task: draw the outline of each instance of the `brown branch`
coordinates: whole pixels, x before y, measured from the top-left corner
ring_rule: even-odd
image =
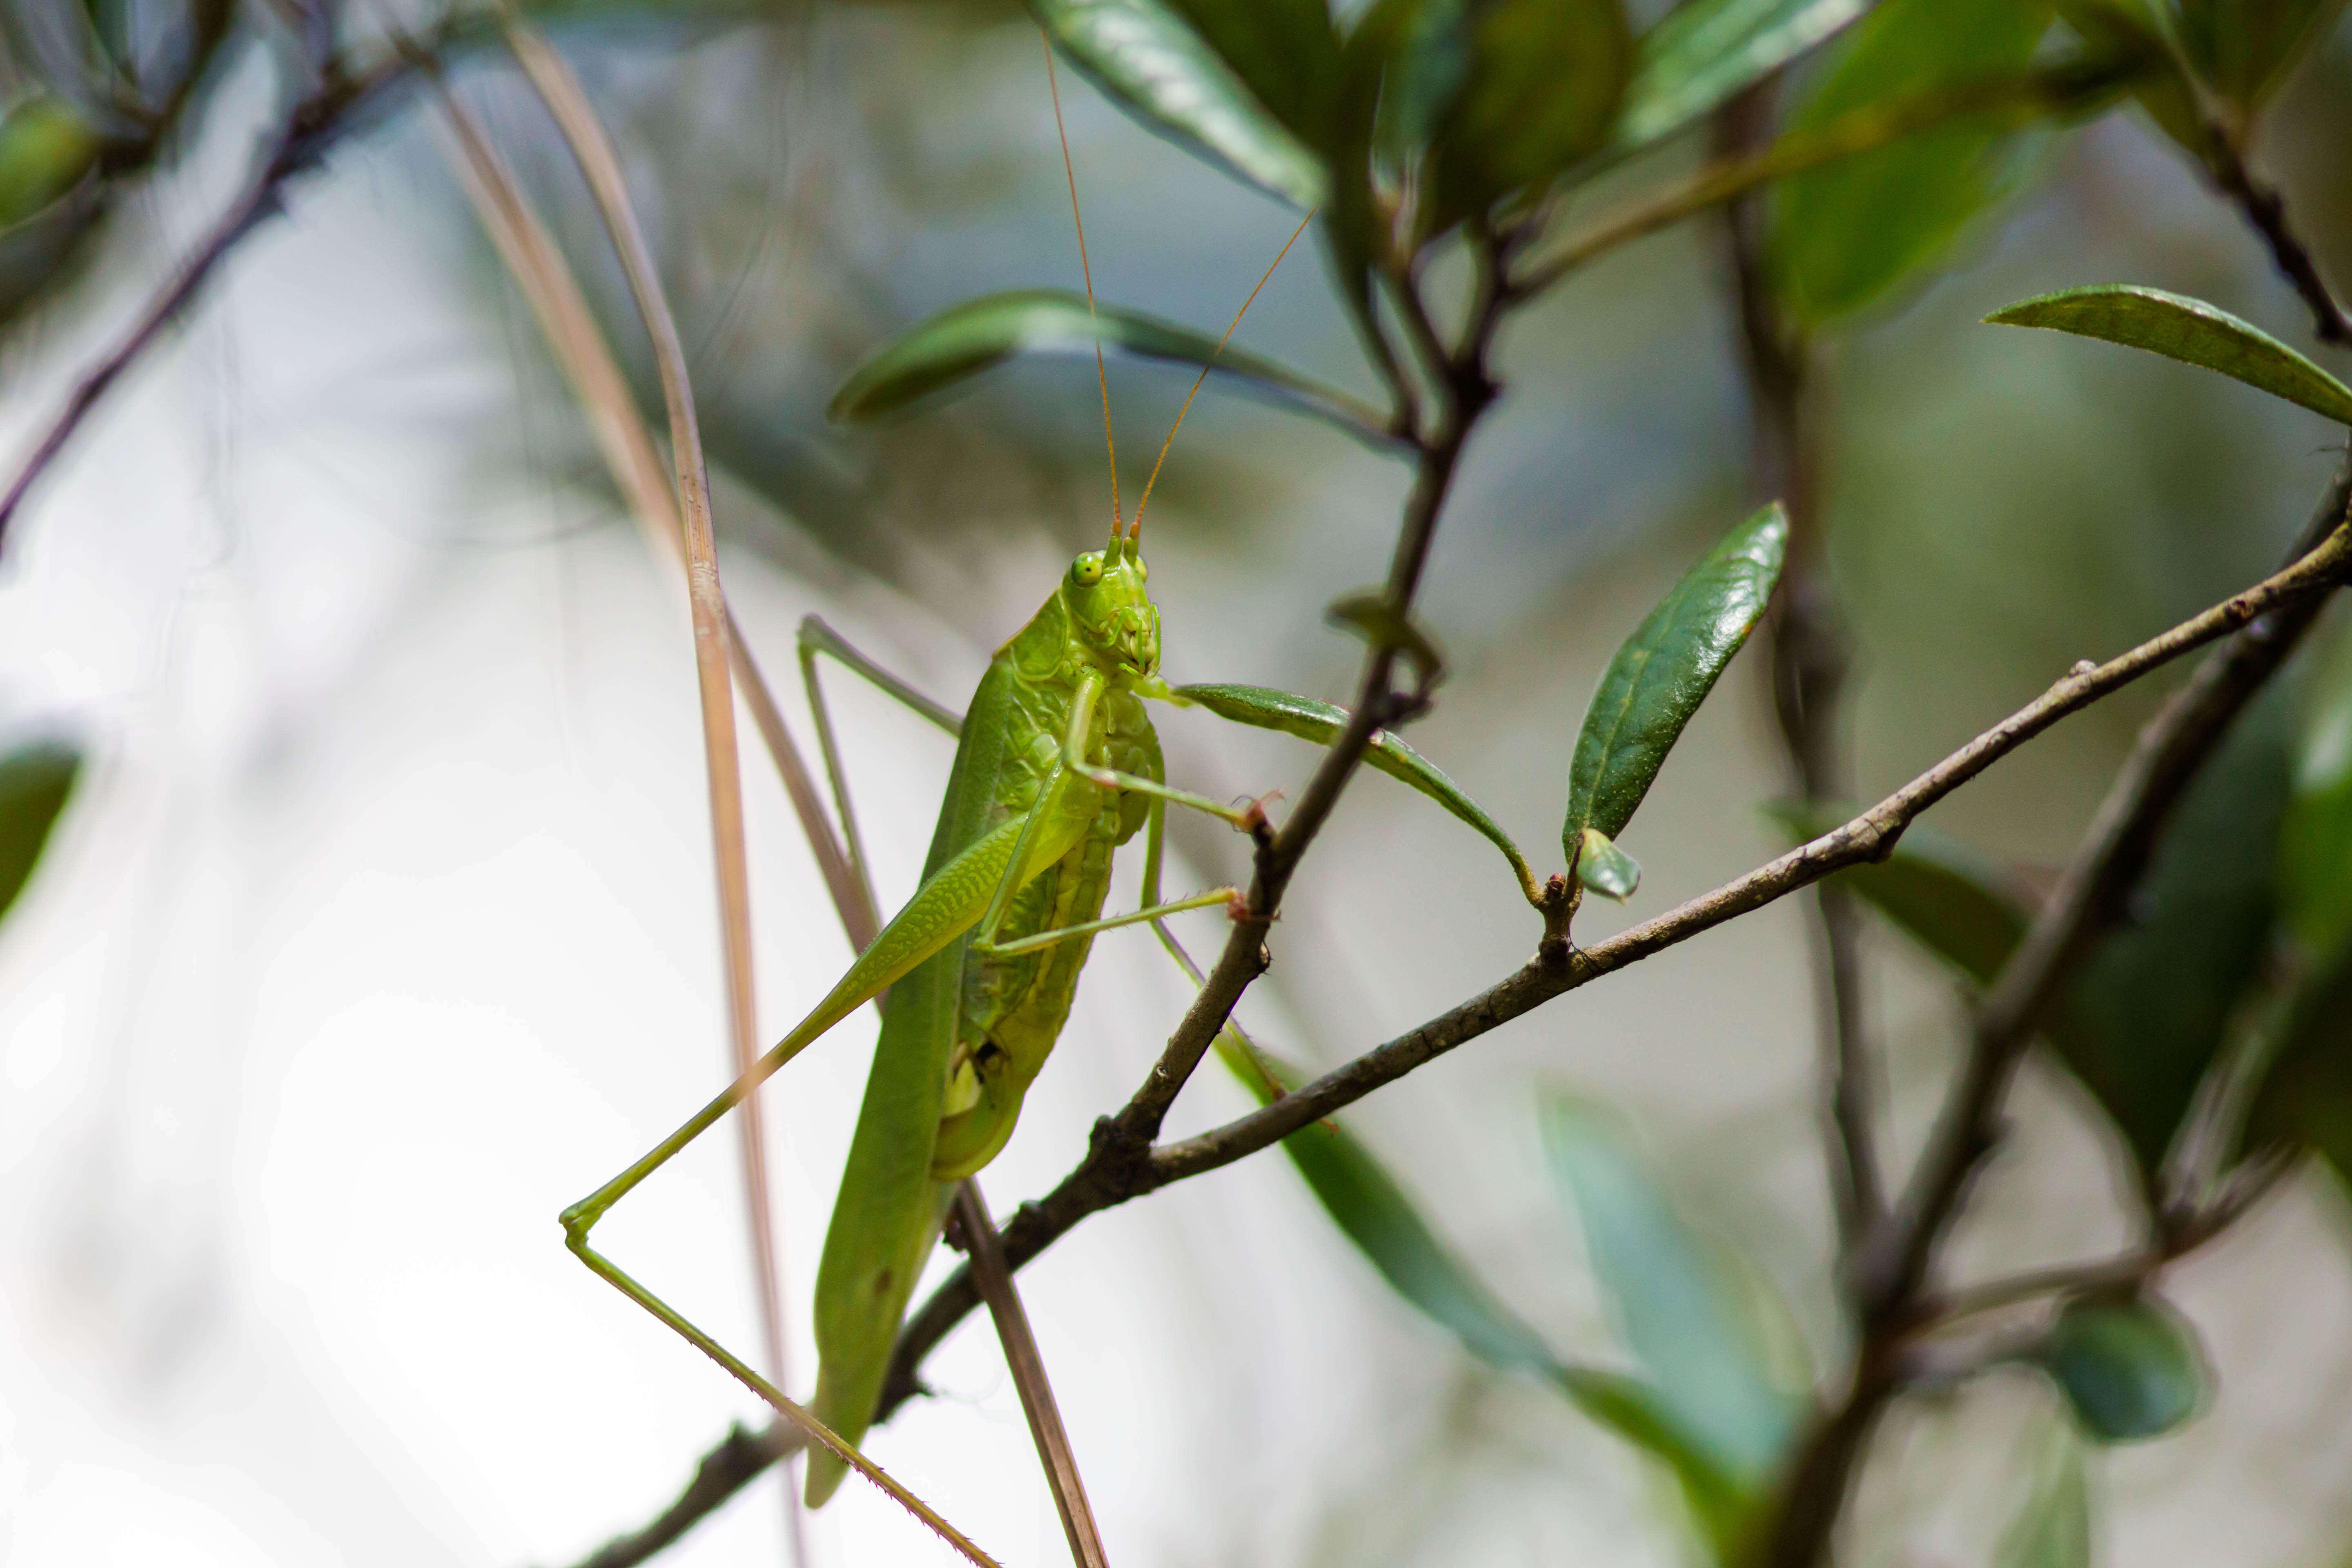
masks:
[[[404,49],[355,73],[331,59],[317,65],[318,87],[294,104],[276,129],[246,184],[117,343],[79,377],[65,402],[25,455],[0,499],[0,545],[26,497],[118,381],[187,311],[228,254],[266,220],[282,212],[285,184],[317,166],[335,142],[367,117],[364,110],[412,79],[417,62],[415,51]]]
[[[2309,629],[2352,553],[2352,525],[2343,521],[2352,493],[2352,466],[2323,500],[2297,550],[2309,552],[2270,584],[2302,575],[2302,590],[2270,596],[2143,730],[2063,879],[2012,955],[1980,1008],[1969,1055],[1899,1205],[1858,1262],[1855,1284],[1864,1304],[1864,1333],[1843,1403],[1822,1420],[1791,1468],[1757,1558],[1770,1568],[1811,1568],[1822,1558],[1866,1436],[1902,1382],[1899,1350],[1915,1321],[1937,1243],[1962,1203],[1973,1173],[1995,1142],[2006,1089],[2042,1016],[2098,940],[2116,923],[2173,807],[2233,721]],[[2313,579],[2308,569],[2332,556],[2340,563]]]
[[[2318,270],[2315,262],[2289,221],[2280,192],[2252,174],[2234,139],[2219,123],[2208,123],[2206,157],[2207,170],[2223,195],[2229,198],[2265,243],[2280,273],[2290,282],[2314,319],[2315,334],[2321,341],[2340,347],[2352,347],[2352,323]]]

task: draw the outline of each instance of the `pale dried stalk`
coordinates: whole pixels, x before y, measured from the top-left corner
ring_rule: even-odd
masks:
[[[443,106],[466,151],[470,186],[504,258],[533,300],[559,354],[576,370],[583,403],[645,525],[683,555],[692,624],[722,929],[722,961],[730,1052],[738,1077],[757,1057],[745,829],[730,665],[741,658],[720,588],[710,527],[707,476],[694,436],[694,416],[674,332],[657,291],[640,289],[638,302],[661,362],[678,466],[675,492],[665,483],[648,436],[568,267],[480,132],[444,87]],[[741,1144],[747,1208],[765,1349],[778,1385],[787,1381],[787,1342],[761,1120],[756,1101],[746,1103]],[[787,1465],[782,1490],[788,1542],[795,1563],[807,1560],[799,1501]],[[591,162],[573,135],[575,154]],[[616,231],[625,264],[632,258]],[[652,521],[667,510],[666,528]]]

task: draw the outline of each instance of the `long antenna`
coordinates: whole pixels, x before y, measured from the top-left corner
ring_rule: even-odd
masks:
[[[1050,38],[1041,26],[1040,32],[1058,138],[1066,171],[1091,326],[1096,325],[1096,303],[1074,170],[1058,90],[1058,78]],[[1098,331],[1095,339],[1095,351],[1109,467],[1114,514],[1113,538],[1115,542],[1123,526],[1118,476],[1104,356]]]
[[[1188,392],[1174,422],[1159,452],[1140,495],[1129,537],[1139,542],[1143,511],[1161,468],[1194,398],[1215,363],[1257,296],[1316,214],[1310,210],[1271,263],[1242,305]]]

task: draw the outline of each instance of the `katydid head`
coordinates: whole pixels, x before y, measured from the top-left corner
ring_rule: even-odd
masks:
[[[1160,616],[1145,587],[1148,574],[1135,536],[1116,532],[1105,549],[1076,556],[1060,589],[1074,637],[1085,653],[1115,682],[1155,675],[1160,659]]]

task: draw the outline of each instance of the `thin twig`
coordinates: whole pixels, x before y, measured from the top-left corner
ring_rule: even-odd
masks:
[[[0,497],[0,545],[26,497],[118,381],[192,305],[228,254],[267,219],[284,211],[283,192],[288,182],[319,165],[328,150],[354,124],[365,119],[366,106],[409,80],[419,58],[432,58],[432,44],[419,44],[356,71],[314,55],[310,62],[317,85],[285,113],[239,192],[116,344],[79,376],[60,408],[30,447]]]
[[[759,1055],[744,806],[730,661],[730,626],[716,559],[709,481],[684,350],[610,140],[567,64],[530,25],[510,11],[504,17],[507,41],[562,132],[596,201],[651,342],[668,414],[701,714],[721,927],[728,1030],[736,1075],[749,1073]],[[787,1332],[775,1243],[764,1131],[758,1098],[743,1102],[740,1146],[762,1331],[773,1383],[788,1382]],[[794,1562],[807,1561],[799,1496],[788,1475],[782,1490],[788,1542]]]
[[[2219,123],[2208,123],[2207,167],[2218,187],[2236,206],[2266,245],[2280,273],[2287,279],[2313,317],[2315,333],[2322,342],[2342,347],[2352,347],[2352,322],[2321,275],[2315,261],[2288,218],[2282,194],[2252,174],[2236,142]]]
[[[971,1266],[1013,1375],[1035,1446],[1048,1466],[1054,1497],[1076,1568],[1107,1568],[1107,1559],[1043,1360],[976,1181],[968,1178],[958,1185],[954,1237],[971,1261]]]

